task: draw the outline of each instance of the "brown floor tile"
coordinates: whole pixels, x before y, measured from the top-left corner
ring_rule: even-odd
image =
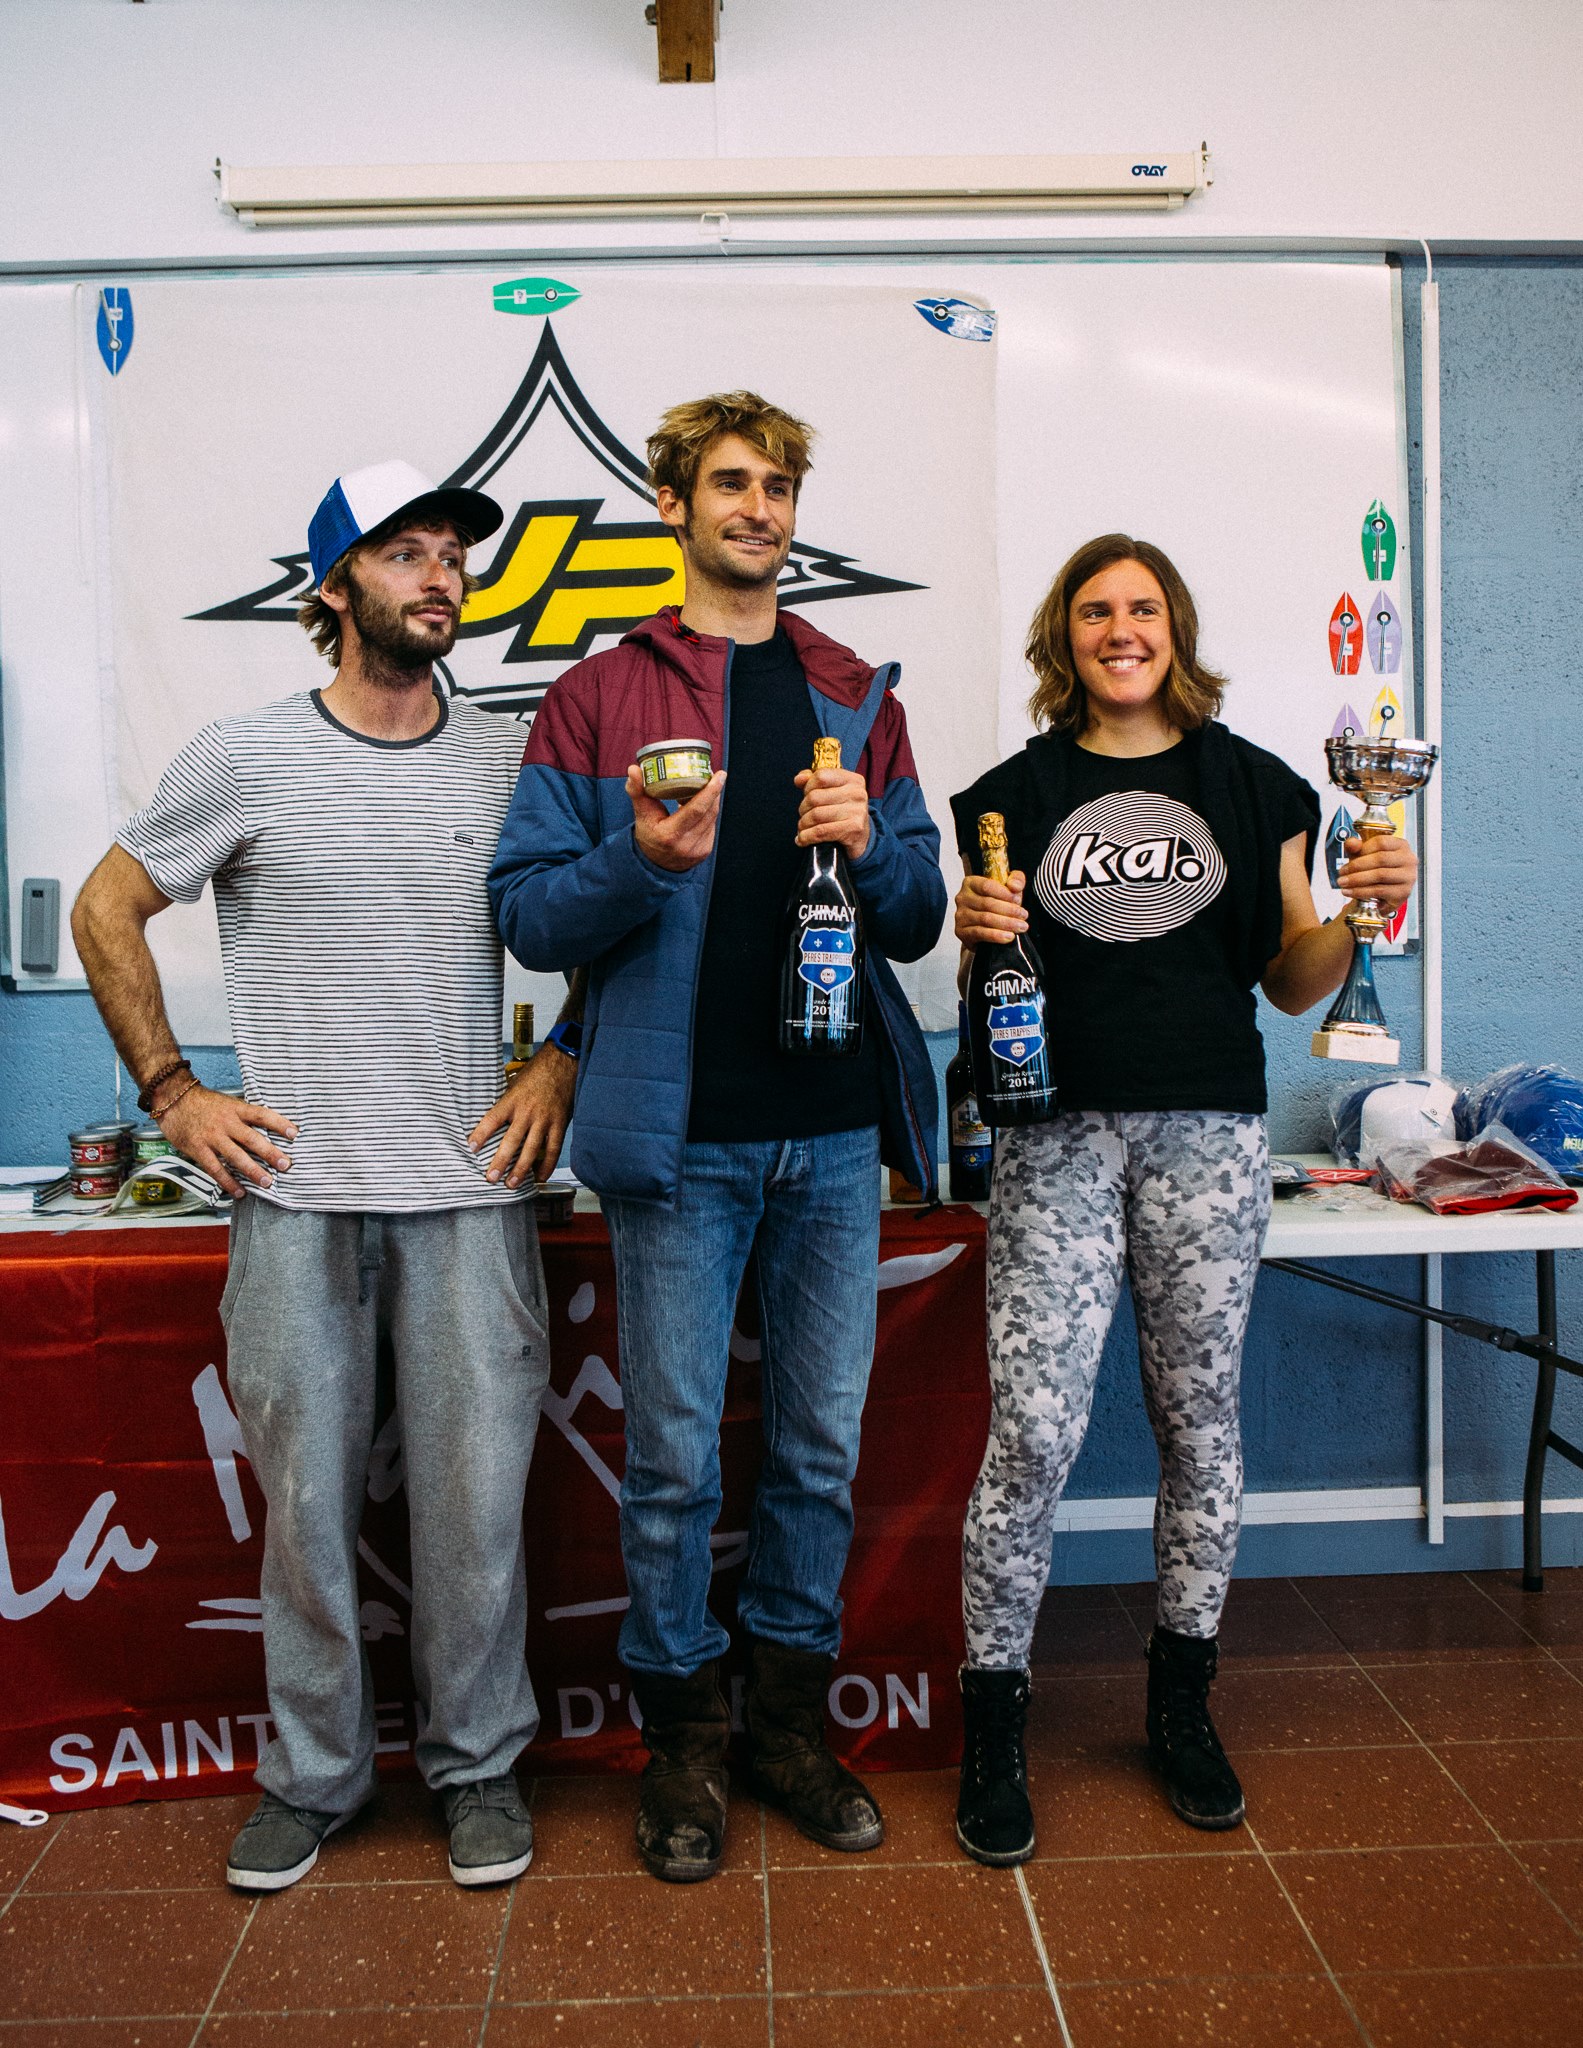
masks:
[[[1234,1599],[1223,1618],[1218,1637],[1223,1668],[1282,1667],[1290,1664],[1347,1666],[1349,1655],[1327,1623],[1293,1592],[1285,1596],[1252,1601]]]
[[[1141,1658],[1135,1671],[1124,1676],[1048,1677],[1036,1673],[1027,1725],[1027,1740],[1030,1757],[1058,1757],[1097,1752],[1112,1753],[1142,1745],[1144,1735],[1145,1670]]]
[[[1487,1587],[1490,1598],[1537,1641],[1556,1648],[1583,1649],[1583,1588],[1562,1590],[1550,1583],[1551,1575],[1547,1574],[1546,1590],[1540,1593],[1525,1593],[1515,1576],[1509,1584]]]
[[[1372,1678],[1421,1739],[1431,1744],[1520,1740],[1576,1736],[1583,1727],[1583,1693],[1574,1677],[1549,1659],[1534,1661],[1471,1661],[1375,1667]]]
[[[1230,1855],[1088,1863],[1038,1863],[1028,1867],[1028,1883],[1057,1983],[1184,1976],[1305,1975],[1317,1968],[1312,1948],[1263,1858]]]
[[[502,1888],[465,1892],[454,1886],[398,1885],[371,1886],[304,1885],[262,1903],[223,1988],[217,2009],[226,2013],[265,2013],[289,2010],[400,2008],[482,2003],[487,1996],[508,1895]]]
[[[1141,1745],[1129,1752],[1040,1760],[1030,1772],[1029,1787],[1036,1823],[1038,1860],[1163,1855],[1257,1853],[1245,1830],[1206,1831],[1186,1826],[1170,1808]]]
[[[1568,1968],[1471,1972],[1437,1972],[1343,1977],[1342,1984],[1376,2048],[1574,2048],[1583,2037],[1583,1970]]]
[[[1039,1629],[1070,1612],[1086,1609],[1117,1609],[1122,1605],[1117,1589],[1108,1584],[1050,1586],[1042,1597],[1035,1637],[1037,1645]]]
[[[1089,1608],[1067,1611],[1051,1621],[1041,1617],[1030,1659],[1039,1670],[1055,1674],[1086,1670],[1142,1671],[1144,1663],[1144,1635],[1136,1618],[1118,1605],[1107,1608]]]
[[[75,1892],[182,1890],[222,1891],[225,1859],[232,1837],[257,1802],[256,1794],[203,1799],[143,1802],[75,1813],[44,1861],[33,1871],[25,1887],[27,1895]]]
[[[1540,1656],[1543,1650],[1515,1619],[1470,1588],[1465,1598],[1374,1600],[1339,1604],[1326,1608],[1323,1621],[1350,1653],[1364,1663],[1450,1657],[1474,1651],[1482,1656]]]
[[[495,1996],[507,2002],[657,1997],[689,1997],[764,1990],[765,1931],[762,1878],[756,1873],[727,1873],[697,1886],[661,1883],[647,1876],[569,1877],[545,1884],[521,1886],[508,1934]]]
[[[194,2016],[178,2019],[38,2022],[6,2025],[0,2037],[6,2048],[187,2048],[193,2037],[196,2023]]]
[[[1074,1986],[1061,1989],[1062,2004],[1076,2048],[1269,2048],[1276,2043],[1292,2044],[1292,2048],[1358,2048],[1358,2033],[1339,1996],[1327,1978],[1317,1977],[1193,1980]]]
[[[434,2010],[410,2007],[395,2013],[383,2010],[234,2014],[210,2019],[201,2037],[205,2048],[475,2048],[483,2018],[483,2006]]]
[[[8,2019],[60,2019],[203,2012],[247,1921],[250,1907],[218,1886],[212,1892],[18,1896],[0,1923],[0,1977]]]
[[[529,1876],[543,1878],[590,1875],[646,1875],[633,1838],[638,1792],[637,1776],[616,1776],[547,1777],[538,1781],[534,1793],[535,1853]],[[762,1865],[759,1804],[733,1783],[721,1867],[723,1872],[758,1871]]]
[[[964,1858],[953,1831],[960,1776],[956,1770],[927,1772],[873,1774],[866,1781],[879,1804],[885,1821],[885,1840],[879,1848],[856,1859],[851,1854],[825,1849],[801,1834],[780,1810],[766,1807],[764,1845],[769,1868],[820,1867],[851,1868],[923,1863],[957,1863]]]
[[[24,1881],[47,1849],[53,1854],[67,1828],[78,1816],[56,1816],[41,1827],[26,1828],[10,1823],[0,1823],[0,1905]]]
[[[1496,1743],[1448,1743],[1436,1751],[1442,1762],[1502,1837],[1514,1841],[1583,1838],[1583,1741]]]
[[[1312,1577],[1295,1581],[1304,1597],[1323,1615],[1338,1606],[1345,1607],[1372,1601],[1391,1606],[1411,1597],[1423,1603],[1464,1601],[1477,1593],[1468,1575],[1461,1572],[1430,1572]]]
[[[995,2048],[1057,2047],[1062,2038],[1054,2007],[1042,1985],[1039,1989],[874,1995],[777,1997],[775,2001],[775,2048],[829,2048],[836,2042],[844,2048],[947,2048],[947,2044],[995,2044]]]
[[[1516,1850],[1518,1859],[1555,1906],[1572,1922],[1574,1928],[1583,1933],[1583,1842],[1552,1842],[1526,1845]]]
[[[776,1993],[858,1991],[1042,1984],[1042,1972],[1013,1874],[983,1869],[964,1862],[953,1868],[919,1866],[891,1869],[776,1871],[770,1875],[770,1912]]]
[[[1417,1747],[1297,1752],[1250,1752],[1239,1764],[1251,1823],[1263,1848],[1276,1851],[1474,1844],[1489,1845],[1492,1835],[1474,1807],[1429,1754]]]
[[[1336,1972],[1583,1963],[1583,1944],[1531,1885],[1506,1849],[1494,1848],[1391,1850],[1358,1854],[1280,1856],[1276,1866],[1327,1960]]]
[[[318,1862],[306,1881],[309,1885],[358,1884],[386,1881],[450,1883],[444,1818],[433,1793],[419,1781],[399,1781],[381,1788],[375,1799],[346,1826],[325,1842]]]
[[[766,1995],[702,1999],[622,2001],[492,2008],[487,2035],[488,2048],[606,2048],[695,2048],[767,2048],[769,2037],[769,2001]]]
[[[1412,1736],[1364,1674],[1351,1669],[1251,1670],[1226,1667],[1213,1689],[1212,1706],[1217,1729],[1234,1762],[1245,1752],[1261,1749],[1304,1749],[1410,1745]]]

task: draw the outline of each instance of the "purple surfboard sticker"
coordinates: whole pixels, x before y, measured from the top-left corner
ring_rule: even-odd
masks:
[[[1402,653],[1402,629],[1395,602],[1388,590],[1382,588],[1377,594],[1368,616],[1365,634],[1371,664],[1375,674],[1396,674],[1400,669]]]
[[[1362,718],[1351,704],[1344,703],[1329,736],[1335,739],[1355,737],[1362,733],[1364,729]]]

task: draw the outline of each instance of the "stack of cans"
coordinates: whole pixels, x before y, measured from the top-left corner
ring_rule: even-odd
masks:
[[[162,1177],[152,1176],[134,1181],[129,1191],[131,1200],[141,1207],[160,1207],[181,1201],[182,1189],[177,1183]],[[136,1126],[132,1134],[134,1167],[141,1167],[173,1154],[174,1149],[154,1122]]]
[[[73,1200],[87,1204],[113,1200],[133,1163],[133,1135],[136,1125],[130,1120],[113,1120],[86,1126],[67,1135],[70,1152],[70,1189]]]

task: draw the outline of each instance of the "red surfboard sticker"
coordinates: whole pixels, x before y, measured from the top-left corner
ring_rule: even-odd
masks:
[[[1363,649],[1362,615],[1355,600],[1344,592],[1332,614],[1329,627],[1329,639],[1332,668],[1337,675],[1350,676],[1358,672]]]

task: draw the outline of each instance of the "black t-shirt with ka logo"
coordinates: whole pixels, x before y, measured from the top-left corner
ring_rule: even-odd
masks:
[[[1211,1109],[1257,1113],[1266,1107],[1263,1052],[1253,994],[1240,974],[1226,858],[1199,810],[1199,735],[1191,734],[1162,754],[1123,759],[1072,749],[1068,809],[1030,875],[1026,896],[1034,940],[1046,969],[1052,1069],[1063,1109]],[[1279,826],[1283,839],[1305,831],[1308,821],[1302,780],[1288,771],[1291,809]]]

